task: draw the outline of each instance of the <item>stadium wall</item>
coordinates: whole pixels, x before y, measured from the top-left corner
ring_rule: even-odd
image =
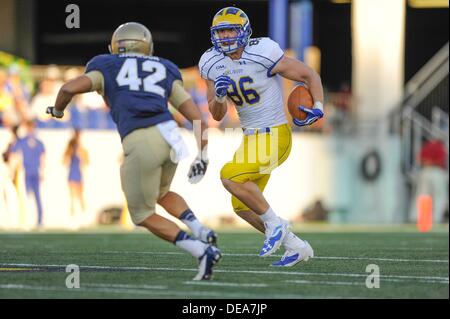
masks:
[[[374,145],[373,140],[362,138],[327,136],[310,133],[302,133],[293,135],[293,145],[291,155],[285,163],[275,170],[267,187],[265,193],[275,211],[286,218],[295,219],[303,212],[305,208],[320,199],[330,211],[330,222],[391,222],[400,221],[398,199],[401,192],[400,181],[396,167],[399,162],[398,143],[395,139],[384,141],[379,149],[382,160],[382,169],[379,177],[374,181],[366,181],[360,173],[361,160],[371,148],[366,145]],[[212,225],[218,224],[220,220],[234,217],[229,194],[225,190],[220,182],[219,173],[222,166],[233,157],[234,150],[240,145],[241,133],[236,131],[231,133],[213,129],[209,131],[210,141],[209,151],[210,163],[207,175],[199,184],[189,185],[186,174],[195,155],[195,140],[191,132],[181,129],[182,135],[190,151],[190,157],[180,162],[172,186],[172,190],[181,193],[198,217]],[[125,201],[120,185],[120,175],[119,170],[122,153],[119,135],[112,131],[91,130],[82,132],[82,141],[89,154],[90,162],[84,173],[85,185],[86,213],[85,218],[92,224],[102,210],[112,207],[123,207]],[[44,177],[41,190],[44,209],[44,226],[50,228],[70,228],[73,219],[70,215],[69,189],[67,185],[67,168],[62,164],[63,153],[72,133],[68,130],[42,130],[38,134],[45,144],[46,154]],[[36,218],[35,208],[32,204],[20,213],[16,209],[8,207],[0,197],[0,228],[20,227],[25,228],[34,226]],[[5,149],[10,137],[6,130],[0,129],[0,150]],[[0,163],[0,177],[3,193],[7,192],[4,163]],[[157,211],[162,212],[158,206]],[[240,220],[236,218],[238,225]]]

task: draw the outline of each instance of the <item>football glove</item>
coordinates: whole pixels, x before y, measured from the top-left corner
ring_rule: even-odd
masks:
[[[53,117],[58,118],[62,118],[64,115],[64,111],[60,111],[55,108],[54,106],[49,106],[51,107],[47,107],[46,112],[46,113],[51,115]]]
[[[220,100],[224,100],[225,96],[226,96],[229,85],[231,85],[232,81],[230,77],[223,75],[218,77],[217,77],[214,83],[215,89],[215,94],[217,99]]]
[[[307,115],[306,119],[302,120],[299,120],[295,118],[293,119],[293,123],[298,126],[303,126],[310,125],[312,124],[318,120],[323,117],[324,114],[322,110],[318,108],[314,108],[310,109],[303,106],[299,106],[299,110],[300,110],[306,113]]]
[[[203,158],[199,155],[193,162],[190,167],[190,169],[188,175],[188,179],[191,184],[195,184],[199,182],[204,176],[206,172],[209,162],[207,158]]]

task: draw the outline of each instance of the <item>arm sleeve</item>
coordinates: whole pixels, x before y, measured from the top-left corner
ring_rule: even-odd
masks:
[[[171,75],[174,81],[175,81],[177,80],[182,81],[182,76],[180,71],[178,67],[172,62],[168,60],[167,60],[166,67],[168,71]]]
[[[96,91],[103,96],[104,94],[104,79],[103,74],[99,71],[90,71],[86,73],[85,72],[85,76],[89,77],[92,83],[92,90],[94,90]]]
[[[172,87],[171,94],[169,98],[169,101],[174,108],[178,109],[179,106],[191,98],[190,94],[185,90],[181,81],[177,80],[173,82]]]

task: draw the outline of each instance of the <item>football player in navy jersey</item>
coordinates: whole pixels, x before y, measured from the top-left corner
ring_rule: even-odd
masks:
[[[85,74],[66,83],[61,87],[54,106],[48,107],[46,112],[57,118],[62,118],[66,107],[74,95],[92,91],[100,93],[109,107],[121,138],[124,152],[124,161],[121,167],[121,182],[132,220],[136,225],[143,226],[159,237],[187,251],[199,260],[199,271],[194,280],[211,279],[213,266],[221,257],[220,251],[216,246],[217,235],[211,230],[201,224],[180,195],[169,190],[177,165],[171,158],[171,153],[180,154],[180,141],[181,137],[176,129],[177,125],[168,109],[168,101],[188,120],[201,122],[201,136],[196,136],[199,154],[191,166],[188,176],[191,183],[198,183],[205,174],[208,163],[206,151],[207,139],[202,138],[206,125],[201,119],[200,111],[184,88],[181,75],[177,65],[166,59],[153,56],[153,43],[150,31],[142,24],[131,22],[118,26],[112,37],[109,54],[98,55],[88,62]],[[185,223],[192,231],[195,237],[190,236],[169,220],[155,213],[155,203],[160,204],[165,210]]]

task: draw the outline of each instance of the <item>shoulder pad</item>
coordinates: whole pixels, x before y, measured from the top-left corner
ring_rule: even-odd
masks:
[[[205,52],[201,57],[198,65],[200,73],[202,78],[207,79],[208,79],[208,72],[211,67],[218,61],[224,58],[224,54],[214,49],[214,47],[212,47],[206,51]]]
[[[261,38],[256,38],[250,39],[244,51],[247,54],[253,59],[262,64],[268,68],[270,68],[279,61],[284,54],[284,51],[279,47],[278,43],[267,37],[263,37]]]

